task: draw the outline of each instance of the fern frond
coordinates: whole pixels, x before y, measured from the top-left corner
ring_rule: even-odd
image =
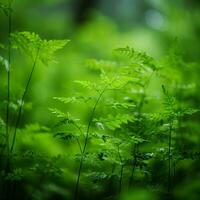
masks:
[[[84,102],[86,103],[92,99],[91,97],[79,96],[74,96],[72,97],[54,97],[53,99],[65,104],[72,103],[77,103]]]
[[[49,63],[54,61],[54,54],[55,54],[57,50],[61,49],[70,41],[68,40],[52,40],[46,41],[48,40],[42,40],[39,35],[33,32],[32,33],[28,32],[17,32],[11,34],[11,39],[13,47],[18,49],[33,59],[36,57],[38,51],[39,49],[39,53],[38,58],[43,64],[48,65]]]
[[[110,114],[107,117],[98,119],[97,121],[97,119],[94,121],[100,122],[105,125],[108,129],[113,130],[114,130],[121,127],[123,123],[124,124],[128,124],[126,123],[131,122],[134,120],[133,116],[132,116],[128,114],[118,114],[114,116]]]
[[[93,59],[89,59],[85,61],[85,64],[89,69],[101,71],[107,71],[105,72],[113,71],[113,67],[114,68],[116,67],[116,63],[113,61],[99,60]]]
[[[136,51],[132,48],[128,46],[124,48],[120,48],[113,50],[119,54],[127,56],[132,62],[138,64],[149,67],[153,70],[156,70],[157,68],[155,64],[155,63],[154,59],[150,56],[149,56],[144,52],[140,52]]]
[[[50,110],[52,114],[53,114],[59,119],[66,123],[70,123],[72,124],[77,122],[78,121],[80,120],[73,117],[72,116],[71,114],[67,112],[68,113],[65,113],[59,110],[60,109],[53,108],[48,109]]]
[[[79,84],[83,87],[89,89],[97,88],[96,87],[97,85],[96,84],[89,81],[83,81],[75,80],[77,81],[73,81],[78,84]]]
[[[181,116],[188,115],[192,115],[200,111],[200,109],[188,108],[183,108],[182,110],[178,112],[178,115]]]

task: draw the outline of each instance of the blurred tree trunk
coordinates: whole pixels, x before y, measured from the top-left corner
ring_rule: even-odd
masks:
[[[75,22],[77,25],[81,25],[88,21],[89,20],[91,11],[98,5],[99,0],[77,0],[75,6]]]

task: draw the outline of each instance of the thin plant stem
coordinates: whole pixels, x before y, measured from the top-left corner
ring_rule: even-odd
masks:
[[[9,157],[9,119],[10,109],[9,111],[10,103],[10,79],[11,57],[11,42],[10,38],[12,26],[12,22],[11,5],[11,1],[9,0],[8,3],[9,10],[8,13],[8,66],[9,64],[7,71],[7,98],[6,115],[6,145],[8,157]]]
[[[119,189],[119,195],[121,192],[122,187],[123,173],[124,169],[124,165],[122,163],[121,167],[120,174]]]
[[[121,193],[122,185],[123,176],[124,166],[123,162],[122,157],[119,150],[119,145],[118,148],[118,154],[120,161],[121,166],[120,173],[119,186],[119,195]]]
[[[172,136],[172,130],[173,124],[172,120],[170,121],[169,134],[168,149],[168,193],[170,193],[171,189],[171,150]]]
[[[93,108],[92,111],[88,124],[87,128],[86,135],[83,148],[82,151],[81,159],[78,171],[77,182],[76,180],[75,192],[74,199],[77,200],[78,198],[79,189],[80,177],[82,169],[84,158],[84,156],[86,149],[89,136],[89,135],[91,124],[93,120],[94,116],[97,106],[103,95],[106,90],[107,86],[106,86],[99,95],[96,102],[95,103]]]
[[[30,83],[32,79],[33,74],[36,66],[40,50],[39,46],[35,57],[35,58],[31,71],[28,78],[27,84],[26,84],[24,92],[20,101],[20,104],[18,113],[16,122],[14,132],[12,143],[10,151],[12,153],[13,151],[16,139],[17,130],[20,122],[22,111],[22,110],[24,103],[25,98],[29,88]]]
[[[135,170],[137,161],[137,157],[136,152],[137,146],[135,143],[134,148],[133,156],[134,154],[133,164],[131,172],[131,176],[129,182],[129,189],[132,185],[133,179],[133,175]]]
[[[76,136],[76,140],[80,150],[81,154],[83,153],[83,152],[80,141]],[[75,123],[72,124],[78,129],[81,134],[82,136],[83,134],[83,133],[80,127]]]

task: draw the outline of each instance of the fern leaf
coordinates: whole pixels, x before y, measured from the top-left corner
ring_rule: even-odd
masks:
[[[66,97],[68,98],[64,97],[54,97],[54,99],[60,102],[65,104],[72,103],[78,103],[83,102],[87,103],[90,99],[91,101],[91,97],[78,96],[75,96],[71,97]]]
[[[105,118],[101,118],[98,120],[96,119],[95,121],[99,122],[103,124],[105,124],[106,127],[111,130],[114,130],[121,127],[122,124],[127,124],[128,122],[132,122],[133,120],[133,116],[132,116],[128,114],[118,114],[115,116],[114,116],[110,114]]]
[[[128,46],[124,48],[120,48],[113,50],[119,54],[127,56],[133,63],[137,63],[141,65],[149,67],[153,70],[156,70],[157,68],[154,63],[154,59],[150,56],[149,56],[144,52],[140,52],[136,51],[132,48]]]
[[[34,33],[26,32],[17,32],[11,34],[11,39],[13,47],[18,49],[33,59],[36,57],[38,51],[39,51],[39,55],[38,57],[41,62],[45,65],[48,65],[49,63],[54,61],[54,55],[58,50],[63,48],[69,41],[70,40],[52,40],[46,41],[48,40],[42,40],[39,35],[33,32]]]
[[[62,120],[62,121],[66,123],[70,123],[72,124],[77,122],[78,121],[80,120],[75,118],[74,118],[69,114],[71,113],[66,112],[68,113],[64,113],[58,109],[54,108],[50,108],[49,110],[50,110],[52,114],[56,115],[57,118]]]

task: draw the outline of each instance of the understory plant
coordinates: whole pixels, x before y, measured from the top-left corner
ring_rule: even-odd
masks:
[[[76,80],[70,85],[69,80],[61,86],[61,78],[53,76],[59,79],[59,83],[53,80],[50,87],[67,87],[72,92],[63,96],[53,97],[53,103],[50,109],[52,121],[45,115],[46,126],[40,123],[27,124],[25,117],[30,116],[29,122],[32,116],[28,114],[30,96],[34,74],[43,65],[48,66],[57,59],[56,53],[67,44],[69,40],[49,40],[43,39],[36,33],[27,31],[15,32],[12,20],[14,1],[10,0],[5,3],[0,3],[0,7],[8,22],[7,38],[5,44],[0,44],[0,76],[1,80],[0,107],[0,198],[8,200],[21,199],[45,200],[58,199],[91,200],[126,199],[123,195],[133,193],[133,199],[140,199],[137,194],[141,189],[144,199],[179,199],[179,191],[186,185],[191,189],[189,184],[198,178],[200,153],[199,144],[199,111],[197,94],[199,83],[192,83],[191,70],[195,63],[188,63],[176,45],[172,47],[164,58],[156,59],[144,52],[138,51],[130,46],[114,49],[111,55],[106,55],[106,59],[98,59],[107,52],[102,41],[103,48],[101,53],[97,42],[93,23],[89,30],[77,36],[77,47],[72,47],[64,59],[63,65],[69,66],[73,62],[80,66],[85,73],[81,80]],[[25,77],[24,86],[19,80],[17,71],[18,65],[27,66],[27,74],[20,68]],[[105,31],[109,30],[110,23],[103,28],[103,22],[98,28]],[[88,56],[88,52],[94,57],[81,62],[83,57]],[[90,40],[96,44],[84,43],[90,35]],[[63,69],[58,69],[59,74],[66,76]],[[41,110],[33,112],[39,115],[44,115]],[[41,103],[38,90],[36,90],[37,97]],[[199,188],[197,179],[194,189]],[[49,83],[51,78],[45,74]],[[146,193],[151,195],[146,198]],[[66,91],[60,91],[63,95]],[[88,27],[86,25],[82,31]],[[90,50],[94,48],[94,53]]]
[[[185,159],[174,145],[178,139],[176,136],[181,117],[188,115],[192,115],[199,110],[182,106],[175,96],[170,95],[164,85],[167,78],[163,74],[164,69],[162,61],[156,61],[145,53],[137,51],[129,47],[114,49],[113,56],[113,60],[102,60],[90,59],[85,62],[89,70],[95,72],[98,76],[94,80],[74,81],[83,88],[83,93],[79,86],[74,96],[70,97],[54,97],[55,100],[66,105],[66,111],[51,107],[50,111],[56,116],[57,120],[54,130],[54,137],[62,140],[67,143],[76,142],[78,151],[73,154],[75,160],[79,162],[78,170],[75,181],[73,198],[76,199],[87,196],[87,190],[83,187],[89,184],[90,190],[90,199],[92,195],[104,191],[105,195],[98,198],[114,198],[120,195],[121,191],[137,187],[147,187],[152,188],[156,187],[159,192],[172,195],[172,167],[175,174],[177,160]],[[149,87],[156,78],[160,81],[158,97],[149,94]],[[85,113],[85,118],[78,118],[81,116],[75,111],[67,111],[69,104],[81,111],[82,109]],[[153,105],[157,101],[157,109],[152,108],[147,110],[148,104]],[[162,168],[155,173],[156,164]],[[163,172],[162,167],[166,168]]]
[[[58,50],[63,48],[68,42],[68,40],[44,40],[40,38],[38,34],[24,31],[24,32],[12,32],[12,5],[13,1],[9,0],[7,4],[0,3],[0,7],[3,11],[8,19],[8,45],[1,45],[1,49],[5,52],[2,53],[7,56],[0,55],[0,65],[4,67],[6,71],[7,75],[7,88],[6,111],[6,115],[1,114],[0,122],[1,138],[0,152],[1,162],[0,166],[1,174],[0,172],[2,190],[0,196],[4,199],[13,199],[15,195],[14,190],[16,187],[16,181],[21,180],[22,178],[22,169],[19,167],[16,168],[16,163],[21,159],[17,153],[14,149],[16,144],[17,132],[19,130],[20,120],[22,116],[23,107],[26,105],[25,103],[28,91],[30,90],[30,84],[34,74],[35,70],[40,63],[47,65],[53,61],[54,61],[55,54]],[[14,50],[20,51],[23,55],[23,58],[30,57],[32,63],[31,67],[30,72],[27,76],[27,80],[22,90],[23,90],[22,94],[18,93],[19,99],[11,99],[12,94],[11,89],[11,71],[13,76],[15,76],[15,67],[11,65],[11,61],[15,59],[14,54]],[[14,115],[16,118],[11,116],[13,105],[15,105]],[[19,103],[15,104],[16,100]]]

